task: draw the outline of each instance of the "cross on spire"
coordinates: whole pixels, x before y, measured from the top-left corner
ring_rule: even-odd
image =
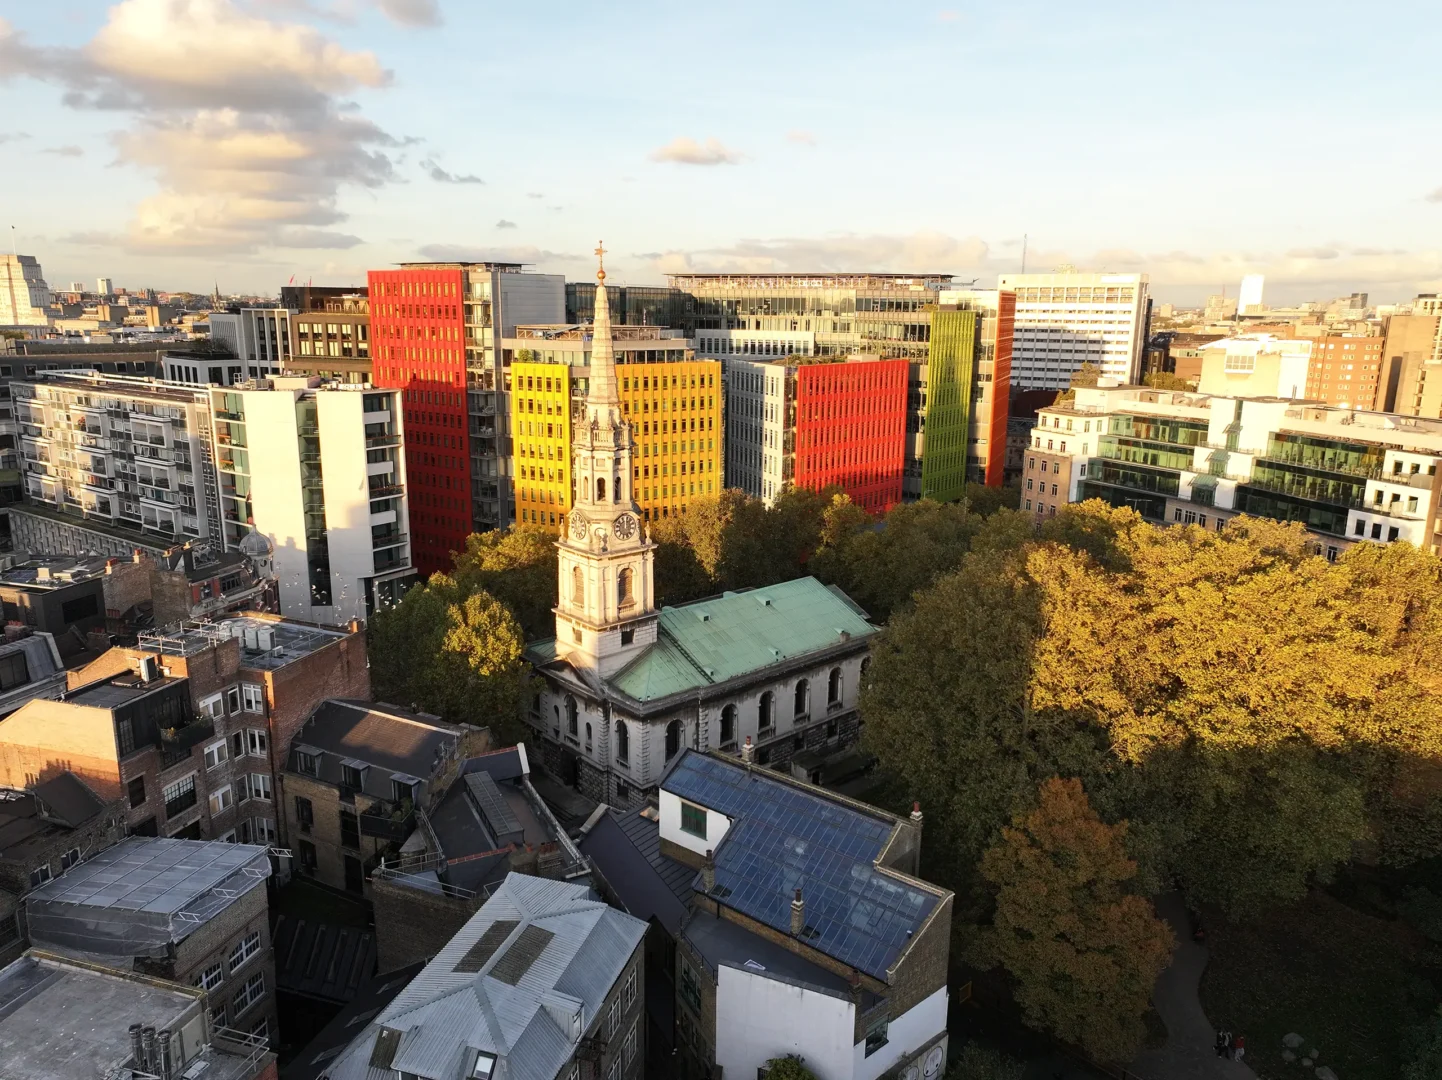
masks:
[[[599,281],[604,281],[606,275],[604,269],[604,255],[606,252],[603,245],[603,241],[598,241],[598,246],[594,252],[598,257],[598,268],[597,277]]]

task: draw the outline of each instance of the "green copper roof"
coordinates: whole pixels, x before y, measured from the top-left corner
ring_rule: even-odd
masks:
[[[741,593],[726,593],[719,597],[660,611],[658,642],[610,680],[615,689],[639,701],[649,701],[727,680],[840,643],[844,634],[861,639],[876,632],[846,595],[807,577]]]

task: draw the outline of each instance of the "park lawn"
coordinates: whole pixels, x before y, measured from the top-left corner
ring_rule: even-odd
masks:
[[[1322,1052],[1316,1064],[1330,1066],[1342,1080],[1395,1080],[1400,1071],[1400,1045],[1408,1029],[1419,1020],[1428,1003],[1419,1001],[1413,965],[1418,943],[1404,922],[1391,922],[1358,912],[1318,889],[1301,902],[1240,924],[1231,924],[1212,914],[1206,923],[1210,960],[1201,984],[1201,1003],[1213,1024],[1247,1036],[1246,1061],[1260,1076],[1272,1080],[1311,1076],[1299,1063],[1286,1064],[1281,1058],[1283,1035],[1296,1031]]]

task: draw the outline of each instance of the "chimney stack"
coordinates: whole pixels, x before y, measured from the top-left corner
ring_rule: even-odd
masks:
[[[142,1031],[142,1049],[143,1067],[146,1072],[153,1075],[156,1070],[156,1029],[152,1026],[145,1026]]]
[[[754,747],[750,736],[748,734],[741,749],[741,758],[743,762],[748,765],[752,764],[754,756]]]
[[[920,806],[919,801],[914,801],[912,810],[910,816],[910,820],[919,830],[922,825],[923,821],[923,816]]]
[[[921,843],[922,835],[923,815],[918,801],[914,801],[912,810],[909,819],[915,831],[915,847],[912,872],[914,876],[920,876]]]
[[[708,896],[715,890],[715,864],[713,850],[707,849],[703,860],[702,871],[703,890]]]
[[[791,907],[791,918],[790,927],[792,936],[800,937],[805,928],[805,905],[800,888],[796,888]]]
[[[171,1040],[171,1033],[167,1031],[160,1031],[158,1039],[158,1066],[156,1070],[162,1080],[172,1080],[173,1074],[173,1066]]]
[[[143,1025],[139,1023],[133,1023],[129,1028],[132,1064],[132,1072],[136,1074],[144,1073],[143,1049],[142,1038]]]

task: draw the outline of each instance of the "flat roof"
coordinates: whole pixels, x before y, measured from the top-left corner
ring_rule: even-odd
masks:
[[[113,677],[78,689],[65,695],[62,700],[69,703],[108,709],[112,709],[153,693],[162,688],[182,681],[181,679],[167,676],[157,678],[147,682],[141,682],[139,676],[121,673]]]
[[[185,624],[138,634],[138,647],[167,655],[190,656],[209,648],[228,638],[240,639],[241,645],[241,666],[250,669],[275,670],[350,636],[352,631],[251,615],[243,615],[218,617],[214,622]]]

